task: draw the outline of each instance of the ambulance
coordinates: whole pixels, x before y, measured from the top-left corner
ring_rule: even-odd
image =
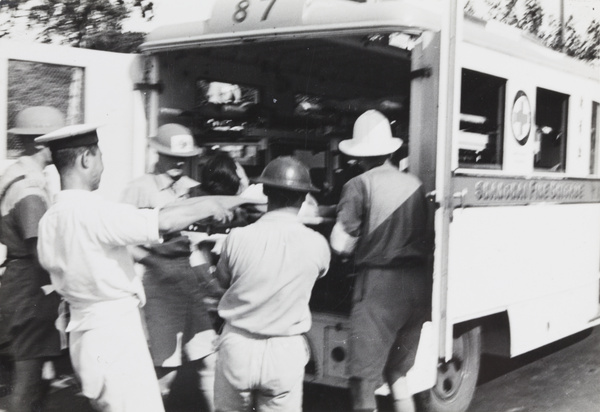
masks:
[[[482,353],[512,358],[599,324],[600,210],[600,69],[550,50],[525,32],[490,21],[484,22],[464,15],[462,1],[400,0],[359,2],[346,0],[217,0],[208,19],[199,19],[194,8],[182,8],[171,14],[178,17],[153,29],[141,47],[141,77],[134,87],[144,95],[149,136],[164,123],[181,123],[191,128],[198,144],[207,150],[217,148],[227,151],[245,168],[249,177],[256,177],[271,159],[290,154],[304,162],[320,191],[315,197],[320,205],[336,206],[343,185],[353,173],[353,163],[338,151],[339,141],[351,138],[354,120],[366,110],[377,109],[389,119],[395,136],[402,138],[408,154],[399,163],[421,179],[428,193],[431,221],[435,236],[433,263],[432,321],[424,325],[415,366],[409,373],[410,386],[425,411],[466,411],[476,388]],[[348,386],[348,344],[353,265],[335,261],[326,277],[316,283],[312,298],[313,326],[308,338],[312,358],[306,369],[306,381],[343,388]],[[310,225],[327,236],[333,224],[332,218],[314,217]]]

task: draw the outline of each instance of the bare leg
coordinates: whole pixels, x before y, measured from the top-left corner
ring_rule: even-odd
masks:
[[[371,412],[376,410],[376,401],[374,392],[376,388],[377,384],[364,379],[354,377],[350,379],[350,389],[352,401],[352,407],[354,412]]]
[[[202,359],[195,361],[199,380],[199,389],[204,401],[204,410],[208,412],[214,412],[215,408],[214,403],[214,389],[215,377],[216,353],[209,355]]]
[[[409,390],[407,381],[406,377],[401,377],[391,384],[390,385],[391,392],[393,397],[394,405],[394,412],[414,412],[416,411],[414,402],[411,394]]]
[[[171,386],[177,374],[177,368],[171,368],[157,367],[156,372],[157,376],[162,397],[165,399],[170,394]]]

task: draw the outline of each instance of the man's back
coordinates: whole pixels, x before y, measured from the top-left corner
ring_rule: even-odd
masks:
[[[301,224],[295,214],[280,210],[267,213],[255,223],[249,226],[233,230],[225,242],[218,268],[219,275],[229,286],[219,305],[219,314],[233,326],[256,334],[268,336],[286,336],[304,333],[310,328],[310,314],[308,304],[314,282],[327,271],[330,258],[328,243],[323,236]]]
[[[397,264],[406,259],[426,259],[429,253],[427,238],[427,207],[423,188],[420,181],[414,176],[400,171],[389,163],[385,163],[354,178],[345,185],[338,208],[338,221],[341,222],[349,235],[359,238],[355,254],[356,265],[375,266],[385,266]]]
[[[57,201],[40,221],[38,249],[41,264],[51,273],[52,283],[56,288],[69,302],[76,311],[103,302],[117,302],[124,299],[130,300],[134,307],[144,298],[140,282],[133,270],[133,263],[125,246],[158,240],[158,212],[153,210],[138,210],[131,206],[104,201],[94,193],[81,190],[69,190],[60,192],[57,196]],[[80,314],[87,319],[87,314]]]

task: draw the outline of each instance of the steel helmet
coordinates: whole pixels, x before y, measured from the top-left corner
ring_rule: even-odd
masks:
[[[56,108],[48,106],[32,106],[21,111],[16,115],[15,122],[15,126],[7,131],[11,133],[22,135],[43,135],[59,129],[65,126],[65,116]]]
[[[319,189],[312,185],[308,168],[298,160],[290,156],[283,156],[272,160],[265,168],[259,178],[255,179],[255,182],[270,186],[294,191],[311,192],[319,191]]]
[[[150,137],[149,142],[150,146],[154,148],[159,153],[176,157],[192,157],[197,155],[200,153],[200,149],[195,145],[194,139],[189,129],[179,124],[169,123],[159,127],[155,136]]]

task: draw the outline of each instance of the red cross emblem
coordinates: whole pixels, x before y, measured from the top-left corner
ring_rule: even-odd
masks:
[[[531,108],[528,97],[523,91],[519,91],[516,95],[512,108],[511,117],[511,123],[513,135],[519,144],[525,145],[528,139],[531,130],[532,122],[532,117]]]

